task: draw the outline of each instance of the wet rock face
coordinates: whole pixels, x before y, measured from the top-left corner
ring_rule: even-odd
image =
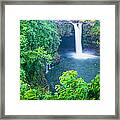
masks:
[[[79,20],[72,20],[69,22],[75,23],[79,23],[81,21]]]
[[[62,41],[60,45],[59,50],[60,51],[65,49],[75,51],[75,36],[74,31],[71,36],[67,37],[69,36],[66,36],[62,37]]]

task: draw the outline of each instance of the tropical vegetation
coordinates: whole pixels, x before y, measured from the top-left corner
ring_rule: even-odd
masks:
[[[59,47],[62,41],[62,37],[66,36],[70,37],[73,33],[73,29],[74,31],[72,24],[70,24],[71,21],[69,22],[65,20],[59,20],[61,21],[55,20],[20,20],[20,99],[23,100],[99,100],[100,98],[100,74],[96,74],[95,78],[90,81],[89,83],[85,82],[83,78],[79,77],[78,76],[78,72],[74,70],[68,70],[63,72],[56,81],[59,81],[59,83],[55,84],[55,88],[54,93],[52,92],[47,78],[46,77],[46,66],[50,65],[51,66],[56,66],[60,61]],[[100,46],[100,24],[99,20],[95,20],[93,21],[87,20],[89,21],[82,21],[83,23],[83,27],[84,29],[82,35],[83,48],[94,49],[98,54],[99,56],[100,50],[99,52]]]

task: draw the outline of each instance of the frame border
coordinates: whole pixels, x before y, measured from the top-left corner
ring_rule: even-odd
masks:
[[[1,47],[0,52],[0,73],[0,110],[0,119],[116,119],[116,120],[120,118],[120,113],[119,108],[120,110],[119,101],[119,63],[119,50],[120,52],[119,45],[119,37],[120,31],[119,33],[120,23],[120,0],[97,0],[99,1],[91,0],[76,0],[78,1],[70,0],[57,0],[47,0],[43,1],[39,0],[41,1],[2,1],[1,4],[1,21],[0,19],[1,25],[1,39],[0,43]],[[5,5],[115,5],[115,115],[5,115]]]

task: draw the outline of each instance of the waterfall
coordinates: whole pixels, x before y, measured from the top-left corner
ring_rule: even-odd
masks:
[[[81,43],[82,38],[81,40],[82,36],[81,37],[82,33],[82,23],[72,23],[74,27],[75,33],[75,51],[76,49],[75,54],[71,55],[75,58],[78,59],[83,59],[94,58],[97,57],[88,53],[82,53],[82,41]]]
[[[75,43],[76,55],[79,56],[82,54],[82,45],[81,41],[82,27],[82,23],[74,23],[73,26],[74,24],[75,36]]]

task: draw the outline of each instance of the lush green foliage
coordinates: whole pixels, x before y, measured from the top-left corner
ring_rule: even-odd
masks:
[[[54,95],[55,96],[49,95],[47,95],[46,98],[47,99],[65,100],[94,100],[92,99],[98,100],[100,97],[100,78],[98,74],[95,78],[96,79],[93,79],[90,83],[86,83],[82,78],[78,78],[77,75],[78,74],[77,71],[71,70],[69,71],[63,72],[62,76],[60,76],[60,85],[56,85],[56,91]]]
[[[87,48],[91,49],[95,49],[99,54],[100,50],[99,52],[100,48],[100,21],[98,20],[94,20],[96,21],[91,21],[87,22],[89,21],[84,21],[83,27],[82,38],[82,43],[84,44],[82,44],[84,49]]]
[[[20,62],[22,71],[21,75],[21,79],[24,81],[25,81],[31,85],[35,85],[42,84],[42,85],[47,84],[47,81],[45,77],[45,66],[48,64],[52,63],[55,58],[56,58],[57,52],[60,42],[59,34],[58,33],[56,24],[52,21],[30,20],[21,20],[20,23]],[[23,79],[22,75],[26,75],[25,76],[25,79]],[[23,73],[24,70],[24,74]]]
[[[97,100],[100,99],[100,75],[96,75],[95,79],[91,80],[91,81],[88,85],[88,90],[89,88],[88,95],[88,99],[93,99]]]
[[[83,82],[85,81],[81,78],[77,78],[77,71],[70,70],[72,71],[68,71],[64,72],[62,76],[60,76],[60,81],[61,85],[56,85],[56,91],[58,94],[58,99],[69,100],[83,100],[87,98],[88,91],[88,87],[86,82]]]
[[[47,82],[44,75],[45,71],[45,67],[46,63],[50,63],[52,60],[52,59],[51,55],[46,52],[48,51],[46,51],[42,48],[37,48],[39,49],[35,49],[34,51],[29,50],[31,51],[24,52],[24,58],[26,63],[24,64],[26,65],[22,64],[25,66],[22,66],[26,72],[26,77],[25,81],[28,82],[29,82],[30,85],[38,85],[40,84],[45,85]]]
[[[41,100],[45,98],[45,93],[47,93],[47,87],[46,89],[39,85],[40,86],[36,86],[32,88],[30,85],[22,81],[20,83],[20,99],[23,100]]]
[[[24,36],[24,40],[25,38],[28,39],[23,41],[25,42],[24,44],[24,46],[25,44],[24,49],[27,48],[27,50],[33,50],[39,47],[44,47],[46,51],[47,51],[52,54],[54,54],[54,52],[56,52],[60,43],[59,34],[58,36],[57,28],[56,24],[52,21],[49,21],[45,20],[47,21],[43,20],[45,21],[37,20],[21,20],[20,23],[20,35],[23,35]]]
[[[48,91],[47,87],[46,89],[41,87],[42,86],[37,86],[33,88],[31,88],[28,84],[21,81],[21,99],[26,100],[58,100],[99,100],[100,98],[100,76],[98,75],[96,75],[95,79],[93,79],[90,83],[86,83],[82,78],[78,78],[77,75],[78,74],[77,71],[71,70],[69,71],[63,72],[62,76],[60,76],[60,84],[55,86],[56,91],[53,96],[50,91]]]
[[[90,83],[86,83],[82,78],[78,78],[78,74],[77,71],[72,70],[64,72],[59,78],[60,84],[56,85],[55,87],[55,91],[54,96],[51,92],[47,83],[49,83],[48,82],[45,76],[46,68],[47,64],[54,64],[59,63],[60,57],[58,53],[58,49],[60,44],[60,36],[69,36],[73,34],[73,27],[71,23],[57,21],[51,21],[43,20],[45,21],[37,20],[21,20],[20,23],[20,76],[20,99],[23,100],[94,100],[92,99],[98,100],[100,97],[100,77],[98,74]],[[95,46],[95,50],[99,48],[100,26],[100,25],[99,21],[83,21],[84,23],[83,28],[83,47],[90,47],[91,45]]]

